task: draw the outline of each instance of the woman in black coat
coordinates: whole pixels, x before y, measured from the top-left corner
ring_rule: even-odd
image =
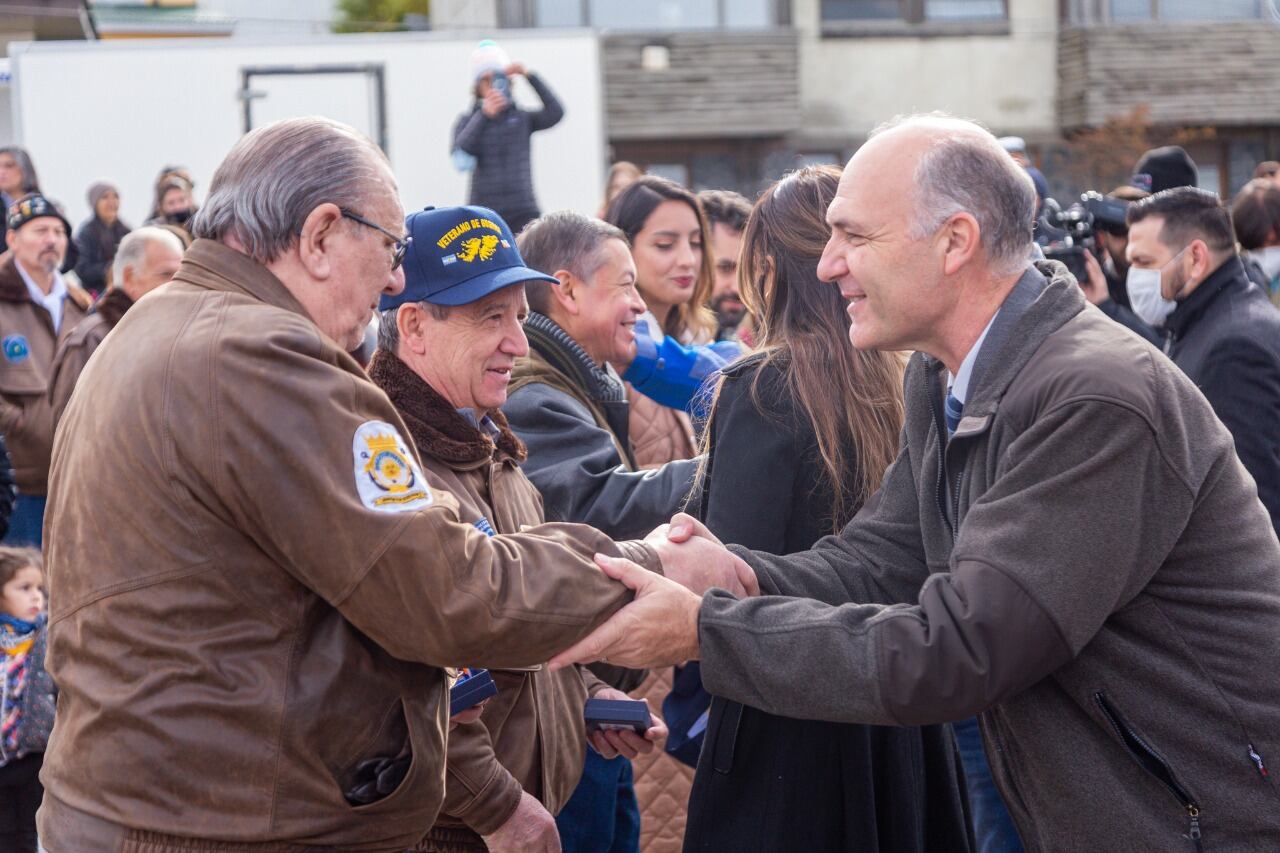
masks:
[[[108,272],[114,259],[117,247],[130,230],[119,218],[120,197],[118,187],[106,181],[97,181],[88,189],[88,198],[92,213],[78,228],[75,235],[75,242],[78,254],[75,270],[82,286],[96,296],[106,289],[108,282]]]
[[[823,218],[840,178],[838,169],[823,167],[800,170],[765,191],[747,223],[740,262],[741,292],[755,319],[761,349],[724,371],[705,436],[708,453],[700,483],[698,515],[722,541],[779,554],[809,549],[822,536],[837,532],[877,487],[896,453],[902,418],[902,359],[895,353],[858,352],[849,344],[844,300],[834,286],[819,281],[815,270],[829,231]],[[787,719],[715,697],[691,797],[684,849],[688,851],[858,851],[963,853],[972,847],[959,758],[948,726],[885,727]]]

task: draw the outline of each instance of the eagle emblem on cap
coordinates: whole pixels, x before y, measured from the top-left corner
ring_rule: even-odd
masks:
[[[461,248],[457,255],[460,260],[470,263],[478,258],[482,261],[487,261],[493,257],[499,244],[499,237],[495,235],[486,235],[482,236],[469,238],[461,243]]]

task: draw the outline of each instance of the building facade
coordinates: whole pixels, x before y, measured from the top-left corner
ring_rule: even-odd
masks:
[[[813,162],[843,162],[878,124],[893,115],[940,110],[978,120],[998,134],[1023,136],[1060,195],[1071,195],[1107,178],[1058,167],[1080,158],[1078,137],[1118,119],[1142,124],[1150,144],[1182,143],[1202,165],[1202,185],[1228,194],[1244,183],[1256,162],[1280,154],[1280,25],[1273,0],[652,0],[439,0],[432,4],[432,27],[497,36],[503,28],[590,27],[601,32],[607,131],[612,158],[631,160],[695,188],[729,186],[750,194],[792,167]]]

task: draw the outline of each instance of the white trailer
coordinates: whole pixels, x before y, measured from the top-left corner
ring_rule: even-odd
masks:
[[[471,104],[469,55],[482,35],[454,32],[324,36],[302,40],[198,39],[139,41],[21,43],[10,45],[13,135],[32,155],[44,192],[64,205],[73,224],[88,216],[87,188],[95,179],[110,178],[121,187],[123,220],[139,226],[150,208],[153,181],[163,165],[186,165],[197,180],[197,199],[231,145],[246,131],[282,117],[321,115],[350,123],[385,148],[397,177],[405,210],[465,203],[469,175],[456,171],[449,155],[454,120]],[[598,38],[588,30],[502,32],[500,42],[510,55],[540,73],[565,105],[565,118],[554,128],[533,135],[532,156],[535,191],[543,211],[569,208],[593,214],[601,201],[606,154]],[[534,106],[538,100],[525,80],[516,82],[516,102]]]

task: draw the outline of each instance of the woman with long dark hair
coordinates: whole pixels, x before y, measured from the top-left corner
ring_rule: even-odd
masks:
[[[759,350],[724,370],[703,440],[707,455],[695,492],[699,516],[722,541],[781,555],[807,549],[823,536],[838,532],[877,488],[896,454],[903,417],[902,378],[905,360],[897,353],[854,350],[848,340],[847,304],[835,286],[818,280],[817,265],[830,232],[823,218],[841,176],[835,167],[809,167],[789,175],[762,193],[745,228],[740,271],[740,293],[756,321]],[[948,727],[896,728],[787,719],[717,698],[713,701],[692,794],[685,851],[881,851],[899,853],[968,851],[970,844],[957,755]]]
[[[0,203],[6,213],[9,206],[19,199],[31,193],[39,191],[39,183],[33,162],[25,148],[18,146],[0,147]]]
[[[40,192],[40,179],[36,174],[36,167],[26,149],[19,145],[7,145],[0,148],[0,216],[3,216],[4,224],[0,232],[9,233],[9,205],[34,192]],[[4,251],[4,247],[0,245],[0,251]]]

